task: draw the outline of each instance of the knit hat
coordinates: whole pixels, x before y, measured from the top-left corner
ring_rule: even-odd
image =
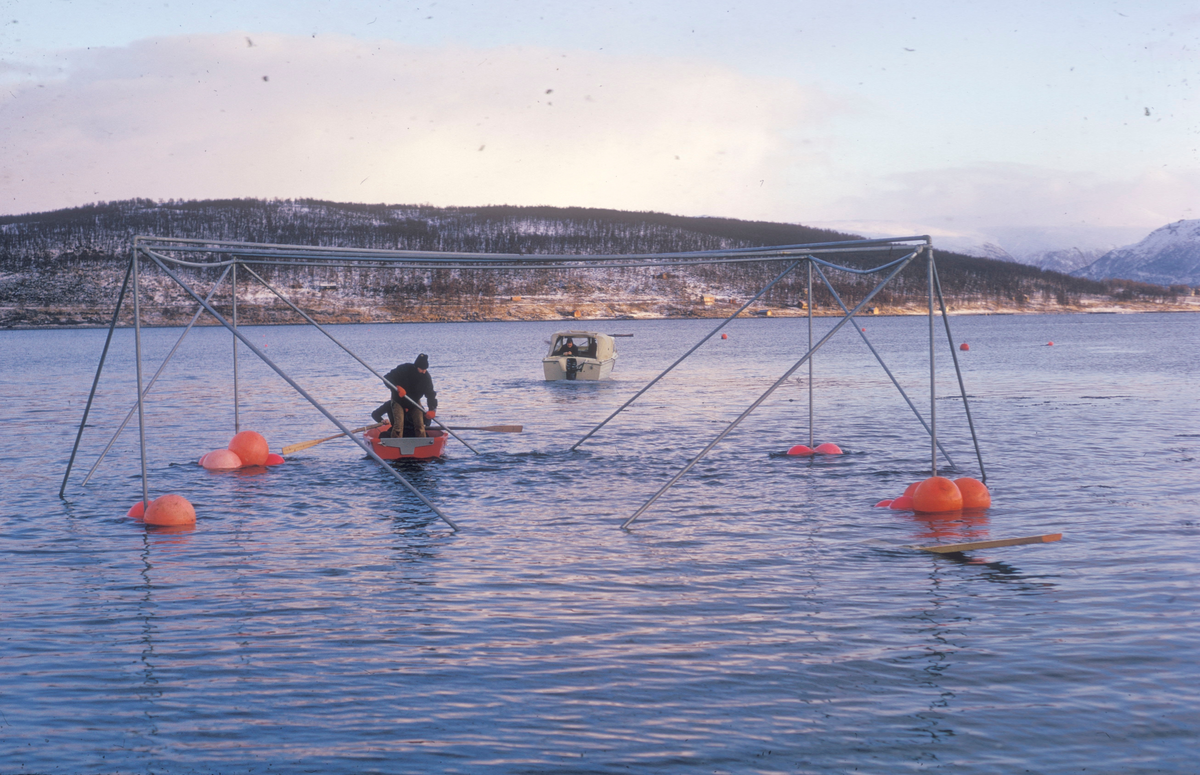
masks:
[[[417,356],[413,364],[419,369],[428,369],[429,363],[427,354],[422,353]]]

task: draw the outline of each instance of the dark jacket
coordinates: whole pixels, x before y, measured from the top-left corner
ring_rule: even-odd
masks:
[[[431,377],[427,372],[423,374],[411,362],[400,365],[384,376],[392,384],[402,388],[406,391],[406,395],[419,402],[422,397],[426,398],[428,409],[435,410],[438,404]],[[401,401],[396,393],[392,390],[392,401],[400,401],[404,406],[412,407],[407,401]]]

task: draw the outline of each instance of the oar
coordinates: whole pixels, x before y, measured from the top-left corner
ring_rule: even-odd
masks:
[[[493,425],[491,426],[465,427],[466,426],[442,426],[442,429],[458,431],[481,431],[501,433],[521,433],[524,427],[520,425]]]
[[[1063,534],[1058,533],[1014,538],[988,540],[964,543],[905,547],[933,553],[951,553],[1020,545],[1055,542],[1061,540]]]
[[[344,433],[339,433],[327,437],[298,443],[286,446],[281,449],[281,454],[286,455],[312,447],[318,444],[344,436]],[[380,422],[374,424],[354,429],[351,432],[352,435],[381,426],[385,423]]]
[[[1062,539],[1062,533],[1056,533],[1014,538],[998,539],[952,544],[944,544],[923,546],[913,545],[900,545],[878,539],[873,539],[863,543],[895,549],[908,549],[943,554],[1021,545],[1056,542]]]

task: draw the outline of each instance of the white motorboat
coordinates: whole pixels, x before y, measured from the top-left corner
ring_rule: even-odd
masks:
[[[563,331],[553,335],[549,352],[542,360],[545,380],[600,380],[610,376],[616,361],[615,338],[606,334],[582,331]]]

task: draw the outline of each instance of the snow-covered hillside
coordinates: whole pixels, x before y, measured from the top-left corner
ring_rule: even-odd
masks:
[[[1110,251],[1094,262],[1071,274],[1092,279],[1122,278],[1166,286],[1182,284],[1200,286],[1200,219],[1178,221],[1156,230],[1139,243]]]

